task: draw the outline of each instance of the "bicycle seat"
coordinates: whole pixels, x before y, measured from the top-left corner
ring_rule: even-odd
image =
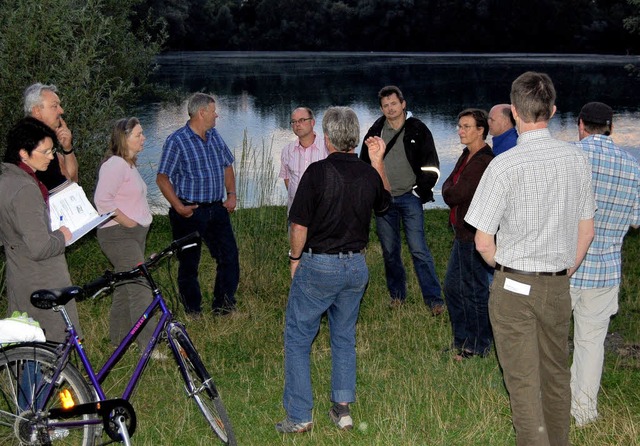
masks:
[[[74,298],[78,299],[84,296],[84,292],[81,286],[70,286],[69,287],[50,289],[44,289],[38,290],[32,293],[30,298],[32,305],[40,309],[51,309],[56,306],[64,305]]]

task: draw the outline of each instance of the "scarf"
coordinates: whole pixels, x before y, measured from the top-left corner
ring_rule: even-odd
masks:
[[[23,162],[21,161],[17,166],[24,171],[30,176],[34,179],[40,189],[41,193],[46,204],[48,205],[49,193],[45,185],[37,178],[33,169]]]

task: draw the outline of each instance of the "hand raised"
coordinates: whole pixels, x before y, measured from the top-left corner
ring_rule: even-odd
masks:
[[[384,140],[378,136],[371,136],[365,140],[365,144],[366,144],[368,148],[369,156],[372,162],[380,162],[383,160],[386,147]]]
[[[60,126],[55,130],[57,139],[62,147],[67,151],[71,150],[72,146],[72,134],[66,123],[62,117],[60,117]]]

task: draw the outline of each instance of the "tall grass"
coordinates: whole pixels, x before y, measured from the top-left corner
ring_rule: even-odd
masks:
[[[410,272],[408,304],[396,311],[389,311],[379,244],[372,231],[367,259],[372,277],[363,301],[358,326],[358,401],[351,407],[356,427],[352,432],[338,432],[326,416],[329,407],[331,355],[326,320],[322,325],[312,351],[312,372],[315,399],[314,430],[308,434],[283,436],[274,431],[274,423],[285,416],[281,403],[283,380],[283,320],[289,285],[285,207],[268,207],[260,209],[241,209],[233,216],[241,257],[241,282],[238,292],[239,312],[231,316],[214,318],[211,314],[186,326],[215,379],[234,424],[240,445],[320,445],[343,444],[366,445],[502,445],[514,443],[509,404],[496,356],[458,363],[440,351],[450,343],[450,327],[447,317],[433,317],[423,303],[414,275]],[[133,441],[145,445],[172,444],[201,445],[213,443],[194,405],[187,401],[174,365],[170,362],[152,362],[133,401],[140,422]],[[600,406],[601,420],[585,429],[571,428],[571,444],[588,446],[637,445],[640,426],[640,364],[637,356],[607,352]],[[637,266],[626,260],[619,315],[614,319],[611,330],[621,333],[628,344],[638,342],[638,300],[636,292],[640,275]],[[90,358],[103,361],[109,351],[107,326],[110,299],[79,303]],[[91,237],[69,251],[70,268],[77,284],[89,280],[108,265]],[[442,280],[451,242],[446,210],[426,211],[428,239]],[[167,217],[156,217],[149,236],[149,252],[159,250],[171,240]],[[162,287],[175,303],[175,263],[156,271]],[[200,274],[208,307],[215,266],[208,255],[204,255]],[[124,386],[123,378],[130,372],[136,355],[132,354],[109,380],[109,389],[116,391]],[[640,247],[638,233],[632,233],[625,244],[625,254]],[[86,252],[92,252],[93,262],[83,262]],[[410,269],[410,258],[405,254],[404,263]],[[179,319],[183,308],[174,304]]]

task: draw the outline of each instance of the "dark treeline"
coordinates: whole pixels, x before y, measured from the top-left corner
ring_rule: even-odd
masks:
[[[636,54],[640,52],[640,38],[625,29],[624,20],[639,13],[635,0],[545,0],[527,1],[499,0],[199,0],[140,0],[141,15],[159,15],[166,20],[168,36],[165,48],[175,50],[279,50],[368,51],[527,52]]]

